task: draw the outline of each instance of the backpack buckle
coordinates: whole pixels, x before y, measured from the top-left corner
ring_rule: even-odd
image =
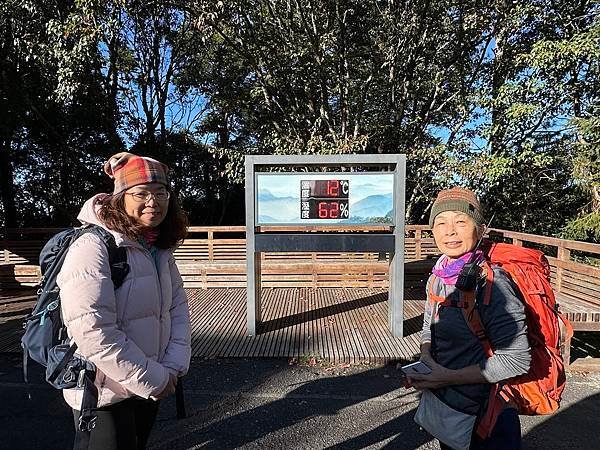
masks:
[[[81,412],[78,425],[80,431],[85,432],[89,432],[95,429],[97,416],[92,414],[88,411],[84,411]]]
[[[81,370],[80,370],[77,382],[77,388],[84,388],[85,382],[85,369]]]
[[[69,384],[73,382],[75,380],[76,376],[74,371],[72,367],[68,367],[64,374],[62,378],[63,384]]]

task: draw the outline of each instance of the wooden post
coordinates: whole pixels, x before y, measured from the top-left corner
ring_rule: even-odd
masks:
[[[559,245],[557,253],[557,257],[559,261],[559,264],[557,264],[556,273],[556,293],[560,293],[562,289],[563,274],[564,270],[560,265],[560,261],[570,261],[570,249],[560,246]]]
[[[311,281],[312,289],[317,289],[318,285],[317,280],[317,255],[314,251],[311,254],[312,265],[311,274]]]
[[[415,229],[415,258],[416,260],[420,260],[422,259],[421,244],[422,233],[420,228]]]
[[[560,332],[561,340],[560,344],[561,344],[560,348],[564,366],[565,366],[565,369],[568,369],[570,364],[570,359],[571,337],[568,332],[561,320],[560,325]]]
[[[211,231],[208,231],[208,257],[209,261],[213,261],[214,259],[214,240],[213,242],[214,237],[214,233],[211,229]]]

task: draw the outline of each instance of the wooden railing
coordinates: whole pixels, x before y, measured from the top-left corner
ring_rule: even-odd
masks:
[[[593,258],[600,258],[600,244],[596,244],[535,235],[498,229],[494,229],[490,231],[492,238],[499,238],[519,246],[536,247],[544,251],[549,261],[551,269],[551,279],[555,292],[562,298],[567,300],[572,299],[587,302],[593,305],[600,305],[600,268],[574,260],[573,256],[574,252]]]
[[[301,286],[310,287],[343,286],[387,287],[389,255],[384,253],[366,253],[291,252],[287,253],[266,253],[262,255],[263,279],[265,287]],[[212,227],[194,226],[189,228],[188,238],[174,253],[186,286],[191,288],[228,287],[240,287],[246,284],[245,251],[245,226]],[[27,285],[35,284],[39,277],[38,258],[40,250],[49,237],[61,229],[5,229],[5,238],[0,241],[1,258],[0,265],[0,282]],[[406,226],[405,245],[405,260],[411,263],[407,272],[407,281],[421,284],[438,252],[428,226]],[[306,231],[326,231],[333,232],[346,231],[375,233],[389,231],[390,226],[358,226],[328,228],[312,226]],[[293,231],[299,228],[274,226],[260,228],[266,232],[278,232]]]
[[[176,260],[181,261],[245,261],[245,226],[190,226],[188,238],[184,242],[175,252]],[[28,264],[37,265],[39,253],[48,238],[62,229],[59,228],[32,228],[28,229],[4,229],[4,238],[0,240],[0,263]],[[405,256],[407,260],[418,260],[437,255],[438,252],[428,227],[424,225],[407,225],[406,229],[405,246]],[[338,260],[341,254],[346,259],[381,259],[381,255],[374,253],[314,253],[269,253],[265,255],[265,259]],[[333,228],[311,227],[307,231],[331,231],[380,232],[389,230],[389,226],[354,226]],[[293,231],[299,229],[292,227],[274,227],[262,227],[260,231]]]
[[[310,286],[314,287],[340,285],[353,286],[387,287],[388,254],[374,253],[332,253],[322,252],[299,253],[267,253],[263,255],[263,278],[265,286]],[[246,281],[245,264],[245,226],[211,227],[195,227],[189,227],[189,237],[174,253],[187,287],[225,287],[244,286]],[[572,257],[573,253],[581,252],[592,257],[600,257],[600,245],[495,229],[491,229],[490,236],[494,239],[500,239],[519,245],[542,247],[548,257],[552,271],[552,281],[557,293],[565,298],[577,299],[597,304],[600,297],[600,268],[574,261]],[[55,228],[33,228],[29,229],[6,229],[0,244],[0,281],[5,285],[10,281],[19,284],[34,284],[39,277],[38,256],[43,245],[51,235],[60,230]],[[438,252],[428,225],[408,225],[405,229],[405,259],[407,263],[407,276],[421,282]],[[348,231],[377,233],[389,230],[388,225],[329,228],[313,227],[308,231]],[[293,231],[292,227],[263,227],[261,231],[272,232]],[[426,261],[422,265],[415,261]]]

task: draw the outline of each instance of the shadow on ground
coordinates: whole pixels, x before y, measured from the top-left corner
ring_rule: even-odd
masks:
[[[524,450],[538,449],[551,450],[578,449],[585,449],[598,448],[598,428],[600,424],[600,393],[596,393],[569,405],[563,405],[557,413],[531,428],[524,436]],[[525,418],[522,422],[526,422],[530,418]]]
[[[323,368],[291,366],[284,360],[222,360],[194,361],[190,372],[185,380],[187,419],[176,420],[175,402],[172,398],[162,402],[158,421],[151,437],[150,447],[154,449],[189,449],[193,448],[226,449],[240,448],[249,449],[280,448],[312,449],[317,448],[348,449],[437,449],[437,444],[412,421],[418,397],[414,391],[401,389],[398,373],[392,366]],[[31,385],[27,389],[23,383],[19,354],[0,354],[0,396],[2,403],[0,414],[0,448],[15,449],[66,449],[72,446],[73,433],[71,416],[59,393],[44,383],[41,371],[34,365]],[[551,417],[522,417],[525,450],[587,449],[596,447],[598,422],[600,415],[600,376],[570,375],[562,409]]]
[[[165,449],[198,447],[211,449],[256,448],[331,448],[358,449],[370,446],[374,448],[418,448],[432,439],[412,421],[412,412],[418,399],[414,392],[399,389],[400,383],[395,368],[386,366],[335,376],[324,374],[322,369],[288,367],[285,362],[261,361],[248,361],[247,384],[230,386],[225,382],[213,392],[188,390],[187,398],[193,399],[194,409],[189,419],[171,426],[159,426],[152,442],[152,448]],[[210,362],[210,364],[220,364],[222,369],[235,369],[226,362]],[[261,366],[262,377],[253,377],[253,371]]]

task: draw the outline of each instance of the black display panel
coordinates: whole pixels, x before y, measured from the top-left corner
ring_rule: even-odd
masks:
[[[301,189],[301,219],[309,220],[330,219],[344,219],[349,218],[349,180],[330,179],[328,180],[302,180],[300,185]]]

